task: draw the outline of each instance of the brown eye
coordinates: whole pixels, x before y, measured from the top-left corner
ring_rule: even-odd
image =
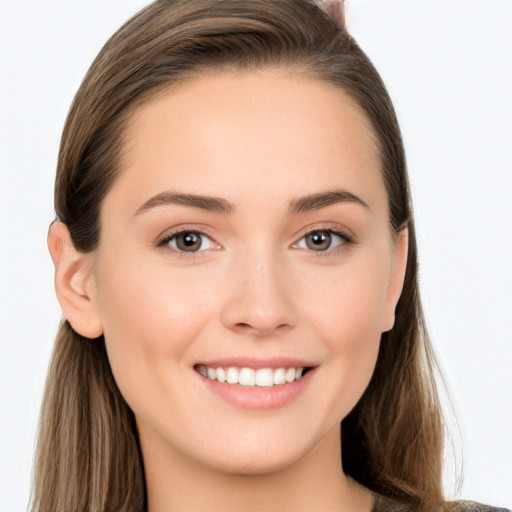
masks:
[[[295,247],[302,249],[320,252],[325,252],[339,247],[352,242],[352,239],[347,235],[333,231],[326,229],[328,230],[319,230],[311,231],[299,240]]]
[[[190,231],[185,231],[174,234],[163,242],[168,245],[173,249],[179,252],[183,252],[192,253],[206,250],[212,247],[213,243],[211,239],[203,233]]]
[[[195,252],[199,250],[202,243],[201,239],[199,235],[195,233],[184,233],[176,236],[176,245],[179,250],[191,252]]]
[[[307,248],[311,250],[318,251],[323,251],[329,249],[331,245],[332,241],[332,237],[330,232],[326,231],[316,231],[306,235],[305,240]]]

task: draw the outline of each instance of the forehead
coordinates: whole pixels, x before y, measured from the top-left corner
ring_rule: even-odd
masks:
[[[357,104],[346,94],[332,85],[308,77],[272,72],[234,72],[201,75],[151,100],[138,108],[128,122],[121,161],[121,173],[111,193],[123,193],[128,196],[149,197],[166,189],[177,189],[187,192],[226,196],[235,203],[256,194],[269,199],[283,200],[315,191],[342,187],[362,196],[374,193],[385,194],[381,176],[379,154],[369,122]]]

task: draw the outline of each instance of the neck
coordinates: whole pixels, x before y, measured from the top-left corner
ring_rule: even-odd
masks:
[[[240,474],[223,472],[177,454],[170,455],[163,450],[148,450],[142,442],[148,499],[148,512],[156,512],[201,510],[229,512],[243,510],[247,512],[267,510],[288,511],[335,510],[341,512],[370,512],[372,504],[371,494],[344,474],[341,463],[340,430],[335,428],[309,454],[287,467],[264,474]]]

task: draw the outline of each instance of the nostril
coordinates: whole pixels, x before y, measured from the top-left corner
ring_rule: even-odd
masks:
[[[240,322],[235,324],[234,328],[240,332],[246,334],[251,334],[257,337],[265,337],[274,334],[280,333],[288,327],[287,324],[271,325],[253,325],[249,323],[244,323]]]

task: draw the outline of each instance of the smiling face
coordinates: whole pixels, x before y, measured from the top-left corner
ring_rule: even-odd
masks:
[[[140,107],[129,123],[120,174],[102,205],[100,246],[92,253],[91,299],[104,333],[110,364],[120,390],[135,414],[144,457],[174,457],[224,471],[255,473],[275,470],[293,464],[330,439],[339,438],[339,423],[357,403],[372,376],[382,332],[391,329],[405,266],[404,236],[395,246],[389,227],[387,199],[379,168],[379,155],[364,117],[350,98],[331,85],[300,76],[254,73],[204,75]],[[244,384],[223,383],[223,371]],[[291,382],[292,368],[305,376]]]

